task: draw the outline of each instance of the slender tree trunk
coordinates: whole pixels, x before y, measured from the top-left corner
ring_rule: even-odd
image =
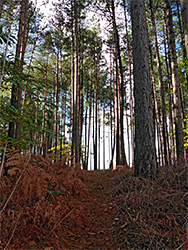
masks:
[[[94,87],[95,91],[94,89],[95,101],[95,129],[94,146],[94,170],[97,170],[97,163],[98,149],[97,145],[98,135],[97,129],[98,125],[98,86],[97,82],[98,84],[97,68],[95,54],[94,56],[95,72],[95,85]]]
[[[37,151],[36,152],[37,138],[37,130],[35,130],[34,135],[34,150],[33,151],[35,155]],[[35,120],[35,126],[37,127],[38,118],[38,114],[39,106],[37,101],[36,107]]]
[[[0,86],[1,88],[2,80],[3,80],[5,67],[7,55],[9,43],[11,32],[11,24],[10,27],[8,29],[8,35],[6,43],[5,52],[4,51],[3,66],[1,71],[0,82]]]
[[[16,48],[16,52],[15,59],[17,67],[22,71],[23,67],[23,62],[25,51],[27,38],[26,37],[26,32],[27,16],[28,4],[28,0],[22,0],[21,5],[20,20],[19,25],[18,38]],[[20,83],[18,87],[14,84],[13,84],[11,94],[11,104],[15,109],[19,110],[21,107],[21,100],[22,88]],[[21,132],[21,124],[17,123],[15,128],[15,122],[11,121],[9,124],[8,136],[12,138],[14,138],[14,137],[18,140],[20,140]],[[15,130],[16,127],[16,132]]]
[[[169,130],[170,138],[169,142],[171,145],[171,149],[169,146],[169,153],[171,160],[171,165],[176,160],[176,156],[175,137],[175,133],[174,135],[175,129],[175,124],[172,107],[173,105],[173,98],[172,94],[168,91],[170,93],[168,93],[169,111],[169,116],[170,120],[169,125]],[[166,20],[166,15],[164,11],[164,27],[163,25],[164,31],[163,30],[164,36],[164,40],[165,56],[165,60],[167,72],[167,87],[169,91],[170,90],[172,89],[171,77],[170,77],[172,74],[170,53],[169,52],[169,41],[167,29]],[[167,47],[168,45],[168,49]]]
[[[111,137],[110,141],[111,147],[111,158],[109,166],[110,169],[113,169],[113,160],[114,156],[115,142],[115,137],[116,137],[113,132],[113,109],[115,109],[112,92],[112,87],[113,69],[114,67],[112,61],[112,52],[111,52],[112,50],[110,49],[110,130],[111,134],[110,138]],[[115,112],[114,113],[115,115]]]
[[[83,125],[84,107],[83,89],[83,56],[83,52],[81,48],[82,47],[81,40],[82,42],[81,31],[81,24],[79,24],[79,28],[78,45],[79,49],[78,62],[78,72],[79,72],[78,76],[79,82],[78,87],[79,85],[78,93],[78,97],[79,115],[78,119],[79,121],[79,146],[80,158],[81,156],[81,149],[82,139]],[[82,158],[82,163],[83,161],[83,156]]]
[[[129,126],[129,122],[127,110],[126,111],[126,121],[127,131],[127,135],[128,149],[128,164],[130,167],[130,147],[131,149],[130,145],[131,147],[130,143],[130,139]]]
[[[88,170],[86,169],[87,157],[88,157],[87,153],[87,149],[88,147],[87,143],[88,139],[87,141],[88,132],[87,132],[89,128],[88,127],[88,122],[87,124],[88,120],[88,106],[86,106],[85,117],[85,139],[84,143],[85,147],[85,157],[83,157],[83,169]],[[86,96],[86,100],[88,100],[89,94],[88,90],[87,88]]]
[[[162,147],[163,143],[163,139],[162,128],[160,118],[158,103],[156,92],[156,88],[155,84],[156,82],[154,74],[153,63],[151,48],[151,46],[149,43],[150,53],[150,66],[151,70],[152,88],[154,104],[155,115],[156,125],[157,133],[158,139],[157,137],[158,147],[158,161],[160,166],[160,164],[164,165],[163,158],[163,151]]]
[[[120,47],[119,36],[116,24],[114,0],[111,0],[112,15],[113,27],[114,38],[115,50],[116,65],[119,69],[120,75],[120,84],[118,80],[119,102],[119,106],[120,110],[119,117],[119,131],[118,129],[119,137],[119,147],[118,152],[119,150],[119,156],[117,156],[117,161],[118,159],[117,165],[127,165],[126,157],[125,155],[124,136],[124,125],[123,127],[124,121],[124,102],[125,90],[124,85],[123,70],[120,52]],[[119,79],[119,75],[118,73],[118,77]]]
[[[44,101],[45,101],[43,113],[42,128],[41,141],[40,152],[44,157],[46,154],[46,142],[45,144],[46,138],[46,134],[45,129],[47,117],[47,111],[46,113],[47,107],[47,78],[48,64],[48,60],[47,58],[47,62],[45,66],[45,72],[44,81],[45,85],[44,94]]]
[[[74,133],[75,141],[75,161],[76,163],[80,162],[80,148],[79,137],[80,139],[79,132],[79,125],[80,107],[80,80],[79,61],[79,54],[78,27],[78,15],[77,0],[74,0],[74,25],[75,29],[74,32],[75,40],[74,38],[75,46],[75,66],[74,85],[74,129],[75,135]]]
[[[75,47],[74,38],[74,25],[73,21],[72,22],[72,31],[71,48],[71,104],[72,122],[72,138],[71,153],[72,157],[75,153],[75,119],[75,105],[74,101],[75,97],[75,89],[74,80],[75,76],[74,67],[75,69],[74,54]],[[71,8],[72,20],[73,20],[74,17],[74,5],[73,0],[71,2]],[[73,160],[73,164],[75,164],[75,160],[76,159],[72,158]]]
[[[98,139],[97,143],[98,147],[98,160],[97,158],[98,162],[98,168],[100,171],[100,158],[101,146],[101,142],[100,138],[101,134],[100,132],[101,122],[101,117],[100,119],[101,115],[101,112],[100,107],[99,105],[99,109],[98,122]]]
[[[188,55],[186,49],[184,37],[186,38],[186,34],[185,37],[184,35],[186,31],[183,32],[182,24],[180,15],[179,6],[179,0],[176,0],[177,9],[178,13],[178,21],[181,37],[181,41],[182,53],[184,60],[188,62]],[[186,71],[185,75],[186,87],[186,94],[183,88],[180,89],[180,94],[182,102],[182,106],[183,118],[185,122],[185,111],[188,99],[188,74]],[[184,15],[183,19],[184,18],[185,20],[187,15],[187,22],[186,24],[188,27],[188,7],[187,7],[185,11],[185,13],[182,13],[182,17]],[[188,5],[188,1],[185,1],[187,5]],[[188,33],[188,28],[187,26],[187,35]],[[185,14],[187,10],[187,14],[186,16]],[[188,148],[187,150],[186,149],[188,155]],[[187,37],[187,41],[188,43],[188,39]],[[182,5],[183,7],[183,4]],[[188,38],[188,35],[187,36]],[[184,125],[185,127],[185,124]]]
[[[120,165],[120,151],[119,153],[120,147],[119,130],[119,110],[120,104],[119,106],[118,89],[118,72],[117,61],[115,49],[114,47],[114,66],[113,75],[114,93],[114,117],[115,121],[114,125],[115,137],[116,157],[116,165]]]
[[[59,104],[58,106],[59,98],[58,96],[59,92],[59,52],[57,53],[56,64],[56,74],[55,89],[55,99],[56,103],[55,114],[55,153],[57,159],[57,154],[58,138],[58,108]]]
[[[183,24],[184,29],[185,45],[187,56],[187,61],[188,59],[188,0],[180,0],[181,5],[181,9]]]
[[[152,92],[150,79],[149,60],[149,45],[147,28],[145,4],[144,0],[136,1],[138,0],[131,0],[131,13],[132,25],[133,47],[134,85],[135,112],[135,175],[142,177],[155,177],[157,168],[155,146],[154,137],[154,129],[152,99]]]
[[[92,100],[92,76],[90,80],[91,84],[90,87],[89,102],[89,118],[88,131],[88,135],[87,140],[88,138],[87,145],[87,153],[86,168],[84,168],[88,170],[88,163],[90,148],[90,137],[91,129],[90,131],[91,125],[91,120],[92,106],[91,108]]]
[[[21,5],[21,15],[20,20],[21,22],[19,26],[19,31],[20,37],[18,34],[18,40],[16,52],[16,57],[19,61],[19,66],[20,70],[23,70],[23,65],[25,53],[26,46],[29,28],[29,22],[27,19],[28,4],[28,0],[22,0]],[[17,102],[17,108],[18,110],[21,109],[22,90],[22,86],[19,86],[17,90],[18,95]],[[22,125],[20,123],[16,123],[16,125],[15,138],[19,141],[21,137],[21,129]]]
[[[159,54],[158,41],[156,29],[155,18],[153,5],[153,1],[151,0],[150,0],[150,4],[151,18],[153,26],[153,30],[155,41],[156,55],[158,71],[159,79],[160,92],[161,96],[162,114],[162,126],[163,142],[164,150],[165,164],[168,165],[169,163],[169,152],[168,135],[167,130],[166,113],[166,109],[164,93],[164,85],[162,77],[162,70],[160,56]]]
[[[130,99],[130,114],[131,132],[131,145],[132,163],[132,169],[134,166],[134,126],[133,109],[133,105],[132,88],[132,65],[130,51],[130,43],[128,33],[127,22],[126,7],[125,0],[123,0],[124,8],[125,26],[126,33],[127,51],[128,58],[129,70],[129,79],[130,95],[129,93]]]
[[[60,103],[61,108],[60,117],[60,131],[61,129],[60,136],[60,161],[62,160],[63,146],[62,148],[63,140],[63,76],[62,61],[62,48],[60,48],[60,101],[61,105]]]
[[[103,110],[103,170],[105,170],[105,145],[106,147],[105,142],[105,107]]]
[[[173,27],[172,12],[171,7],[170,0],[165,0],[166,5],[167,21],[169,36],[169,40],[171,60],[172,76],[173,93],[174,107],[175,120],[176,138],[177,156],[177,160],[179,160],[184,157],[183,134],[182,123],[182,115],[181,117],[182,111],[180,95],[180,86],[178,69],[176,51],[175,39]]]
[[[37,39],[36,38],[33,44],[33,47],[30,60],[28,67],[27,75],[28,74],[30,73],[31,65],[33,59],[34,53],[36,46]],[[25,86],[22,102],[22,113],[20,114],[23,114],[23,110],[24,110],[26,95],[27,89]],[[27,80],[26,85],[27,87],[28,82]]]

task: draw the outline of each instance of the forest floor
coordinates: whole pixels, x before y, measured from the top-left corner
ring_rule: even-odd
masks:
[[[186,166],[161,168],[156,180],[141,179],[134,177],[132,171],[123,167],[112,171],[108,170],[88,171],[82,170],[78,167],[72,168],[61,162],[52,163],[52,158],[32,157],[22,177],[6,207],[4,207],[7,200],[15,186],[16,182],[26,165],[27,158],[16,153],[7,157],[1,184],[1,200],[0,205],[3,210],[1,218],[1,240],[0,249],[24,249],[35,250],[42,249],[47,250],[76,249],[110,250],[129,249],[188,249],[187,203],[187,170]]]

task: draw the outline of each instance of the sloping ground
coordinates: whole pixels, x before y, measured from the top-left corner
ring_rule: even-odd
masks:
[[[121,169],[113,171],[83,171],[78,168],[69,167],[65,163],[61,162],[53,163],[53,157],[48,156],[45,160],[41,157],[31,159],[12,197],[2,213],[1,220],[1,245],[0,249],[4,249],[7,245],[8,241],[11,239],[7,249],[43,249],[48,250],[59,249],[90,249],[97,250],[110,249],[114,250],[123,249],[188,249],[187,235],[188,229],[186,225],[187,207],[187,167],[171,168],[161,168],[159,176],[155,181],[136,178],[132,176],[132,172],[126,169]],[[15,185],[16,181],[23,170],[27,161],[27,157],[17,154],[9,156],[4,169],[4,174],[1,183],[1,201],[0,205],[1,211]]]

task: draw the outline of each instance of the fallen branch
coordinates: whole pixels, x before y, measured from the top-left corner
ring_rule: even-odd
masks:
[[[54,231],[56,227],[70,215],[75,209],[74,207],[71,211],[58,222],[51,231],[50,234]]]

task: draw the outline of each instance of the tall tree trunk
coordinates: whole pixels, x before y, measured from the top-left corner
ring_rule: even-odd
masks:
[[[63,148],[62,146],[63,142],[63,114],[64,116],[63,111],[63,76],[62,61],[62,49],[60,46],[60,105],[61,109],[60,114],[60,132],[61,130],[60,135],[60,161],[62,160]]]
[[[180,85],[178,69],[176,51],[175,39],[173,27],[172,13],[170,0],[165,0],[166,6],[167,20],[167,24],[169,36],[169,41],[171,60],[172,75],[173,95],[174,106],[175,122],[176,138],[177,156],[177,160],[180,160],[184,155],[183,137],[182,120],[182,111],[180,95]]]
[[[18,40],[20,43],[18,42],[18,45],[16,53],[16,57],[19,58],[20,62],[19,68],[22,70],[23,70],[23,65],[25,53],[26,46],[29,29],[29,20],[27,20],[28,4],[28,0],[22,0],[23,4],[23,6],[21,2],[21,4],[23,7],[23,11],[21,11],[21,23],[20,38],[20,40],[18,36]],[[18,140],[20,140],[21,136],[21,128],[22,126],[20,122],[16,123],[16,127],[15,138]],[[18,90],[17,109],[21,109],[22,90],[22,86],[20,86],[19,85]],[[19,28],[20,30],[20,25]]]
[[[81,43],[82,39],[81,34],[81,25],[79,22],[79,28],[78,45],[79,49],[78,64],[78,72],[79,72],[78,76],[79,82],[78,97],[79,115],[78,120],[79,118],[79,146],[80,158],[81,156],[81,149],[82,139],[83,125],[84,107],[83,87],[83,52],[81,48],[82,44]],[[82,163],[83,161],[83,153],[82,155]]]
[[[168,96],[169,110],[169,120],[170,118],[169,124],[169,128],[170,140],[171,148],[169,148],[169,154],[171,159],[171,163],[172,163],[176,160],[176,156],[175,137],[175,133],[174,135],[175,129],[175,124],[172,107],[173,105],[173,97],[169,90]],[[165,58],[166,67],[167,71],[167,86],[168,90],[172,89],[171,77],[170,77],[172,74],[171,64],[171,60],[169,51],[169,41],[167,29],[166,20],[166,14],[164,10],[164,24],[163,28],[164,40]]]
[[[101,146],[100,136],[101,136],[100,130],[101,124],[101,117],[100,119],[101,115],[101,110],[99,105],[99,109],[98,122],[98,129],[97,127],[98,131],[98,138],[97,142],[98,148],[98,160],[97,158],[98,162],[98,170],[100,170],[100,160]]]
[[[179,27],[179,31],[181,38],[181,40],[182,54],[184,58],[187,58],[186,48],[185,45],[184,34],[184,30],[182,26],[182,21],[180,15],[180,7],[179,9],[180,5],[180,1],[178,0],[176,0],[177,11],[178,23]],[[187,3],[188,5],[188,2]]]
[[[186,38],[186,36],[184,36],[185,32],[183,32],[182,23],[180,15],[179,6],[179,0],[176,0],[177,9],[178,17],[178,22],[181,36],[181,40],[182,54],[185,61],[187,61],[188,59],[188,54],[186,52],[186,48],[185,44],[184,37]],[[186,103],[188,100],[188,74],[186,71],[185,75],[186,87],[186,94],[183,88],[180,89],[180,93],[182,102],[182,109],[183,115],[183,119],[185,119],[185,111]],[[187,17],[188,19],[188,6],[187,8]],[[188,26],[188,21],[187,19],[187,23],[186,25]],[[186,4],[188,5],[188,0]],[[188,32],[187,30],[187,34],[188,34]],[[187,26],[187,28],[188,31],[188,28]]]
[[[88,170],[88,163],[90,148],[90,138],[91,128],[90,130],[91,126],[91,118],[92,106],[91,108],[92,104],[91,106],[92,102],[92,78],[90,75],[90,82],[91,82],[90,86],[89,101],[89,118],[88,129],[87,144],[87,152],[86,157],[87,155],[86,160],[86,162],[85,169]]]
[[[87,141],[88,132],[87,132],[89,128],[88,127],[88,105],[86,105],[85,116],[85,125],[84,123],[85,127],[85,134],[84,132],[85,136],[84,144],[85,148],[85,157],[83,157],[83,169],[87,170],[86,167],[87,157],[88,157],[87,153],[87,149],[88,147],[87,143],[88,139]],[[90,99],[89,98],[89,92],[87,88],[86,93],[86,100]]]
[[[94,146],[94,170],[97,170],[97,162],[98,164],[97,160],[98,152],[97,153],[98,149],[97,145],[98,139],[98,134],[97,130],[98,124],[98,80],[97,69],[96,60],[95,56],[97,55],[94,55],[95,72],[95,78],[94,89],[95,103],[94,107],[95,111],[95,117],[94,115],[95,121],[95,129]]]
[[[74,129],[75,135],[74,133],[75,141],[75,161],[76,163],[80,162],[80,146],[79,137],[80,139],[79,132],[79,125],[80,107],[80,79],[79,60],[79,50],[78,31],[78,11],[77,0],[74,0],[74,28],[75,28],[74,32],[75,40],[74,38],[75,46],[75,66],[74,85]]]
[[[114,125],[115,139],[116,157],[116,165],[119,165],[120,160],[118,159],[120,158],[119,155],[120,155],[119,151],[120,147],[119,130],[119,110],[120,104],[119,106],[118,89],[118,71],[117,62],[115,54],[115,47],[114,50],[114,66],[113,75],[114,93],[114,118],[115,120]]]
[[[162,77],[162,70],[160,56],[159,54],[158,41],[156,29],[155,19],[153,3],[153,0],[150,0],[150,4],[151,18],[153,26],[153,30],[155,41],[156,56],[157,62],[158,71],[159,79],[160,92],[161,96],[162,115],[162,126],[164,150],[165,164],[168,165],[169,163],[169,152],[168,135],[167,130],[166,113],[166,109],[164,93],[164,85]]]
[[[149,45],[146,19],[145,0],[136,1],[138,0],[131,0],[131,12],[132,26],[133,46],[134,86],[135,112],[135,174],[136,176],[145,177],[155,177],[157,168],[155,147],[154,136],[154,129],[152,99],[152,92],[150,79],[149,60]]]
[[[71,8],[72,28],[71,51],[71,104],[72,122],[72,136],[71,153],[72,157],[75,154],[75,120],[75,105],[74,101],[75,97],[75,89],[74,80],[75,76],[74,67],[75,69],[74,54],[75,47],[74,38],[75,38],[74,35],[74,5],[73,1],[75,0],[72,0],[71,3]],[[75,159],[73,158],[72,158],[73,164],[75,163]]]
[[[113,132],[113,109],[115,109],[114,102],[114,100],[112,92],[112,87],[113,79],[112,81],[113,76],[113,72],[114,68],[112,60],[112,50],[110,47],[110,130],[111,136],[110,136],[111,152],[111,158],[109,166],[110,169],[113,169],[113,160],[114,156],[115,142],[115,137],[116,137]],[[115,112],[114,113],[115,115]]]
[[[33,140],[34,140],[33,153],[36,154],[37,153],[36,149],[37,141],[37,129],[36,131],[38,121],[38,117],[39,105],[37,100],[36,106],[35,119],[35,128]]]
[[[133,105],[132,88],[132,63],[131,59],[132,57],[130,53],[131,49],[130,48],[130,43],[128,33],[127,22],[126,7],[125,0],[123,0],[124,10],[125,24],[126,36],[127,48],[127,52],[129,68],[129,80],[130,94],[129,92],[130,100],[130,114],[131,132],[131,145],[132,163],[132,169],[134,166],[134,126],[133,109]]]
[[[181,9],[183,24],[184,29],[185,45],[187,56],[187,61],[188,59],[188,0],[180,0],[181,5]]]
[[[11,24],[8,28],[8,34],[6,44],[4,55],[3,58],[4,56],[3,60],[3,64],[0,77],[0,88],[1,86],[4,75],[5,66],[6,62],[8,49],[9,43],[11,32],[11,27],[12,29]]]
[[[22,0],[21,5],[20,20],[19,25],[18,38],[16,48],[15,61],[18,68],[22,71],[23,67],[23,63],[25,52],[27,37],[26,37],[27,17],[28,4],[28,0]],[[11,94],[11,104],[15,109],[19,110],[21,107],[21,100],[22,88],[20,83],[18,87],[14,84],[13,83]],[[8,136],[12,138],[14,138],[14,137],[18,140],[20,140],[21,132],[21,124],[17,123],[16,126],[16,132],[15,129],[15,122],[11,121],[9,124]]]
[[[105,142],[105,108],[103,108],[103,170],[105,170],[105,145],[106,147]]]
[[[116,63],[117,68],[119,68],[120,76],[120,84],[118,80],[119,102],[120,109],[119,118],[119,127],[118,131],[119,135],[119,148],[118,150],[119,154],[117,157],[117,165],[127,165],[126,157],[125,155],[124,136],[124,125],[123,127],[124,121],[124,102],[125,90],[124,86],[123,69],[122,64],[120,51],[120,47],[119,36],[116,23],[115,10],[114,0],[111,0],[112,15],[113,29],[114,38],[115,50],[115,57],[117,62]]]
[[[57,154],[58,138],[58,108],[59,104],[58,106],[59,99],[58,94],[59,96],[59,51],[56,56],[57,56],[56,61],[56,73],[55,88],[55,100],[56,104],[55,111],[55,154],[57,158]]]
[[[27,74],[29,75],[31,67],[31,65],[33,58],[36,45],[37,39],[34,40],[31,56],[30,61],[31,62],[29,62]],[[22,106],[22,113],[23,115],[23,111],[24,109],[26,96],[27,88],[25,87],[23,95]],[[28,82],[27,80],[26,85],[27,87]]]
[[[156,88],[155,83],[156,82],[154,74],[153,63],[151,48],[151,46],[149,43],[150,55],[150,64],[151,70],[152,88],[154,104],[155,115],[156,125],[157,133],[158,139],[157,137],[158,149],[158,161],[160,166],[160,164],[164,165],[163,158],[163,150],[162,148],[163,142],[162,138],[163,140],[162,128],[160,118],[158,103],[156,92]]]
[[[126,124],[127,130],[126,128],[127,132],[127,136],[128,148],[128,164],[130,167],[130,157],[131,159],[130,154],[130,148],[131,150],[130,140],[129,125],[128,113],[126,109]]]
[[[45,71],[44,82],[45,86],[44,91],[44,102],[45,100],[44,105],[43,113],[42,128],[41,141],[40,152],[44,157],[46,154],[46,150],[47,152],[46,146],[47,148],[46,141],[47,139],[46,138],[45,125],[46,127],[47,114],[46,109],[47,111],[47,82],[48,66],[48,60],[47,58],[47,62],[45,66]]]

